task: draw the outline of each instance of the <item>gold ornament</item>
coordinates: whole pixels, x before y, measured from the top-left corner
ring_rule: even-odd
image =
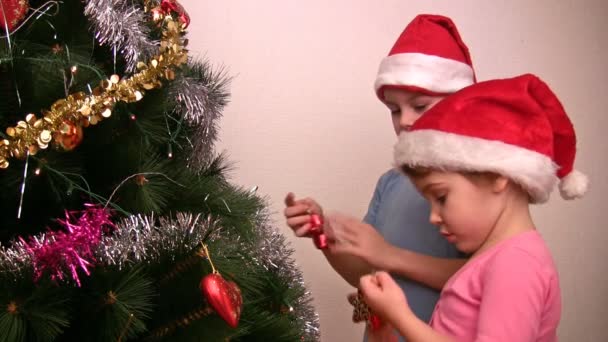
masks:
[[[0,141],[0,169],[8,168],[10,158],[22,158],[26,156],[28,151],[33,155],[41,149],[46,149],[53,139],[61,136],[66,124],[78,127],[87,127],[111,116],[114,105],[119,101],[130,103],[139,101],[145,96],[145,91],[162,87],[162,80],[172,80],[175,76],[174,68],[178,67],[187,62],[188,58],[183,37],[185,29],[183,14],[177,11],[158,6],[153,8],[150,1],[145,1],[145,8],[154,22],[161,26],[162,36],[158,55],[154,56],[148,63],[140,62],[137,65],[139,71],[130,77],[121,79],[118,75],[113,75],[101,82],[99,86],[93,89],[92,94],[88,95],[82,92],[71,94],[65,98],[57,100],[49,109],[42,112],[43,118],[38,118],[33,114],[28,114],[25,121],[19,121],[15,127],[8,127],[6,131],[8,138]],[[178,23],[174,20],[173,15],[178,16]]]

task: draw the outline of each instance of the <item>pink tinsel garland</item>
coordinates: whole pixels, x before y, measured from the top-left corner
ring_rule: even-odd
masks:
[[[94,253],[95,249],[99,244],[103,234],[112,231],[115,226],[110,220],[110,213],[107,209],[98,207],[91,204],[85,204],[86,209],[79,212],[66,212],[66,219],[57,221],[64,226],[67,231],[51,231],[38,237],[30,237],[27,243],[22,237],[18,238],[32,257],[34,268],[34,281],[39,280],[47,271],[53,280],[63,280],[69,273],[78,286],[82,286],[78,274],[78,267],[90,276],[89,267],[95,262]]]

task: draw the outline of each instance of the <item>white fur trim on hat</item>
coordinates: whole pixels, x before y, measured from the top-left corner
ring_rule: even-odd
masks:
[[[401,86],[413,86],[438,93],[452,93],[457,91],[474,83],[474,72],[471,66],[465,63],[450,59],[436,56],[419,53],[401,53],[386,57],[382,60],[374,86],[377,92],[383,86],[388,85]]]
[[[588,177],[584,174],[577,170],[574,170],[561,179],[559,186],[561,196],[565,199],[573,199],[580,198],[587,192],[589,183]]]
[[[466,136],[435,130],[427,129],[401,133],[398,141],[394,148],[394,160],[398,168],[405,164],[414,167],[423,167],[436,168],[441,170],[491,172],[497,173],[509,178],[523,187],[530,195],[532,203],[542,203],[547,201],[552,190],[559,180],[556,174],[558,166],[546,155],[524,148],[498,141]]]

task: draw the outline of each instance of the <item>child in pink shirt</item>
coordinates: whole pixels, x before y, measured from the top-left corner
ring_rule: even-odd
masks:
[[[445,284],[429,325],[415,317],[408,308],[406,296],[387,273],[380,272],[360,278],[360,287],[365,300],[374,312],[395,328],[408,342],[427,341],[535,341],[550,342],[557,341],[556,332],[562,312],[558,276],[551,254],[535,227],[529,211],[529,204],[546,202],[555,184],[559,182],[562,198],[573,199],[583,195],[587,187],[587,177],[573,169],[576,147],[575,133],[571,123],[558,99],[545,83],[535,76],[529,74],[509,79],[482,82],[464,89],[437,104],[415,123],[409,132],[402,133],[395,147],[396,165],[411,178],[417,188],[431,204],[430,221],[439,227],[440,233],[460,250],[471,255],[470,260]]]
[[[541,237],[536,230],[530,229],[500,242],[474,258],[456,273],[447,283],[436,307],[430,324],[436,330],[452,336],[457,336],[459,341],[557,341],[556,330],[560,319],[561,305],[558,276],[550,253]]]

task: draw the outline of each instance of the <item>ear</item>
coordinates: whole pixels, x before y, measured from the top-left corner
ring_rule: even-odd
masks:
[[[510,179],[501,175],[499,175],[494,179],[492,189],[494,193],[500,193],[504,192],[507,188],[510,182]]]

